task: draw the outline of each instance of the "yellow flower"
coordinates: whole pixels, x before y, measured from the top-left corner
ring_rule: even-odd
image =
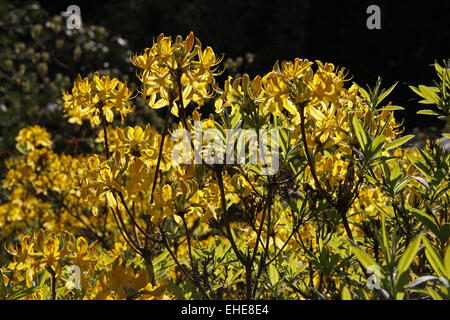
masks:
[[[202,51],[200,40],[196,39],[196,44],[194,47],[194,36],[192,32],[183,41],[179,35],[173,43],[171,37],[167,37],[161,34],[151,48],[146,48],[143,54],[133,56],[131,60],[134,65],[141,70],[138,76],[142,84],[142,94],[144,98],[150,97],[148,105],[152,108],[161,108],[173,103],[172,112],[177,117],[179,108],[176,102],[180,103],[179,90],[182,94],[183,104],[185,108],[191,100],[199,106],[204,105],[204,99],[212,96],[207,87],[215,84],[214,76],[218,74],[216,67],[222,58],[217,58],[213,50],[209,47]],[[181,85],[181,89],[177,87]]]
[[[108,75],[100,77],[98,73],[95,73],[92,82],[87,78],[82,79],[79,74],[75,81],[70,95],[67,91],[63,91],[64,107],[65,117],[69,117],[69,122],[81,125],[84,119],[88,119],[93,127],[98,126],[101,122],[103,116],[107,122],[112,122],[114,117],[113,108],[115,108],[121,115],[122,120],[130,112],[134,111],[129,102],[132,94],[132,90],[128,89],[125,83],[120,82],[117,78],[111,80]]]
[[[47,148],[51,148],[52,146],[51,135],[43,128],[37,125],[33,126],[29,126],[21,129],[15,139],[17,143],[16,145],[18,150],[22,153],[28,153],[34,150],[40,146]]]

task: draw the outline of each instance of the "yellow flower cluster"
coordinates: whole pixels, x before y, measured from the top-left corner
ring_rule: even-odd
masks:
[[[151,48],[145,49],[144,53],[136,55],[132,57],[132,62],[136,67],[140,69],[139,78],[142,83],[142,94],[144,98],[149,97],[149,106],[156,109],[173,104],[171,111],[174,115],[178,116],[179,107],[175,101],[179,101],[185,108],[191,100],[199,106],[203,106],[205,98],[212,97],[210,92],[215,83],[214,77],[218,74],[216,66],[220,63],[221,59],[217,57],[212,48],[208,46],[203,51],[201,43],[192,32],[183,40],[179,35],[173,43],[171,37],[167,37],[161,34]],[[179,96],[182,95],[182,102]]]
[[[122,123],[129,112],[133,112],[134,108],[131,106],[129,101],[132,95],[132,90],[127,88],[127,83],[120,82],[117,78],[111,79],[107,76],[101,76],[96,72],[91,82],[87,77],[83,79],[78,75],[71,92],[63,91],[65,116],[69,118],[69,122],[81,125],[84,119],[89,120],[93,128],[101,123],[102,116],[108,122],[112,122],[114,118],[113,110],[117,111],[121,114]]]
[[[17,148],[20,152],[24,154],[34,150],[39,146],[44,147],[48,149],[52,147],[52,143],[50,134],[46,130],[36,124],[35,126],[26,127],[20,130],[16,138]]]
[[[160,35],[151,47],[131,58],[142,84],[141,92],[151,108],[168,107],[165,126],[161,134],[150,125],[113,127],[114,112],[120,113],[122,121],[131,111],[132,90],[117,79],[95,73],[92,80],[78,76],[70,93],[64,90],[64,112],[70,123],[82,124],[83,120],[89,120],[93,128],[102,125],[94,142],[104,144],[103,152],[84,155],[67,155],[54,152],[50,135],[44,128],[33,126],[22,129],[16,139],[19,153],[6,161],[7,174],[2,184],[9,200],[0,205],[0,226],[8,242],[20,241],[20,245],[8,245],[8,252],[14,257],[3,269],[6,282],[17,286],[24,280],[28,287],[36,287],[36,280],[47,272],[57,288],[37,290],[26,298],[44,298],[51,294],[61,298],[74,297],[86,299],[155,299],[176,298],[258,298],[273,297],[277,291],[282,297],[295,298],[303,289],[305,297],[314,296],[319,288],[326,287],[326,295],[333,298],[347,274],[356,279],[356,267],[351,265],[345,238],[363,241],[367,235],[366,224],[379,216],[394,219],[400,209],[392,205],[397,202],[410,211],[422,209],[420,202],[430,190],[427,173],[417,162],[425,156],[417,151],[399,148],[400,129],[393,116],[393,106],[374,107],[356,84],[346,87],[346,73],[332,64],[298,58],[275,64],[269,73],[251,78],[246,74],[238,78],[228,77],[222,89],[216,84],[220,59],[210,47],[203,48],[192,32],[184,39]],[[279,171],[263,175],[261,159],[256,163],[193,163],[194,152],[186,155],[187,163],[178,163],[171,157],[181,149],[175,129],[185,129],[191,139],[189,145],[203,157],[210,151],[208,142],[193,139],[197,129],[206,135],[213,130],[219,133],[220,141],[227,141],[229,132],[250,129],[260,136],[260,130],[278,130],[280,139],[269,152],[279,156]],[[71,265],[81,268],[81,291],[73,289],[75,282],[63,268]],[[306,279],[302,290],[277,285],[282,274],[293,283]],[[214,95],[215,113],[202,118],[200,107]],[[185,109],[191,102],[197,107],[190,116]],[[168,282],[177,284],[181,289],[169,292]],[[245,144],[243,149],[253,153],[256,145]],[[447,194],[443,181],[439,183],[440,195]],[[335,274],[340,267],[345,268],[345,276]],[[172,114],[181,119],[169,121]],[[237,153],[235,141],[232,152]]]
[[[126,264],[121,255],[116,253],[112,250],[107,252],[100,251],[96,241],[89,245],[84,237],[74,238],[65,234],[46,234],[42,229],[37,233],[22,237],[20,244],[14,247],[10,244],[6,249],[14,258],[13,262],[8,266],[16,272],[10,277],[4,276],[8,283],[13,283],[24,278],[28,287],[36,286],[34,282],[35,275],[45,270],[49,271],[53,281],[60,279],[62,274],[67,277],[63,287],[58,291],[62,295],[65,291],[84,288],[86,298],[98,300],[113,299],[132,299],[147,300],[164,298],[167,284],[163,283],[157,286],[150,283],[147,271],[143,269],[136,271]],[[45,293],[41,291],[34,293],[32,298],[41,299],[46,299]],[[100,277],[99,281],[93,281],[96,277]]]

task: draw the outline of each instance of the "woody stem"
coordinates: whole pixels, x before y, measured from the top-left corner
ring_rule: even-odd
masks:
[[[164,128],[162,133],[161,140],[157,162],[154,175],[152,189],[150,199],[150,204],[153,204],[154,198],[154,193],[156,186],[157,181],[163,152],[164,144],[168,129],[168,124],[171,112],[173,105],[173,100],[170,100],[169,106],[165,120]],[[152,260],[151,259],[151,253],[150,244],[152,239],[146,235],[151,233],[151,228],[152,224],[151,220],[147,220],[145,240],[143,251],[143,256],[149,272],[151,279],[152,284],[155,283]]]
[[[102,106],[99,107],[100,116],[102,123],[104,138],[105,147],[105,151],[107,159],[111,158],[110,157],[109,145],[108,141],[106,125],[106,121]]]

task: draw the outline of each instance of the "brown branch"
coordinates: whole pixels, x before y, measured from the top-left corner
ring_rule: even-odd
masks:
[[[106,125],[106,121],[103,110],[103,106],[101,104],[98,108],[100,113],[100,117],[102,122],[103,131],[104,135],[105,151],[107,159],[111,158],[110,157],[110,154],[108,141]]]
[[[302,139],[305,153],[307,158],[308,164],[310,168],[311,174],[314,180],[319,195],[327,199],[330,203],[330,204],[334,204],[330,196],[323,189],[319,181],[315,170],[315,166],[313,161],[312,160],[308,150],[307,140],[306,136],[305,127],[305,117],[304,113],[305,105],[303,104],[301,105],[300,106],[300,115],[301,121],[300,125],[301,127]]]
[[[47,265],[46,264],[46,269],[51,275],[51,284],[52,300],[56,300],[56,273],[51,266]]]
[[[221,202],[223,214],[227,237],[230,242],[233,249],[237,257],[241,262],[241,263],[245,265],[248,263],[247,262],[242,253],[237,247],[231,232],[229,218],[228,213],[226,207],[226,201],[223,180],[221,167],[217,166],[214,169],[215,171],[219,187],[221,199]]]
[[[163,242],[163,244],[166,248],[174,261],[178,267],[185,275],[201,292],[206,300],[210,300],[209,296],[208,295],[202,285],[195,279],[192,276],[184,267],[179,261],[172,250],[171,249],[168,243],[165,233],[163,229],[163,225],[159,226]]]

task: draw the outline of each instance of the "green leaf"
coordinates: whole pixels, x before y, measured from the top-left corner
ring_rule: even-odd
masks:
[[[415,240],[413,240],[403,254],[399,261],[397,268],[398,273],[400,276],[407,271],[410,265],[413,261],[416,255],[421,243],[422,237],[420,234],[419,236],[417,236]]]
[[[371,266],[377,266],[378,268],[378,265],[374,259],[356,245],[352,243],[351,244],[351,249],[353,253],[362,265],[366,268],[370,267]]]
[[[385,150],[386,151],[387,151],[400,146],[402,145],[414,137],[414,135],[407,135],[392,142],[386,145]]]
[[[234,274],[231,280],[231,283],[235,283],[237,282],[236,280],[244,271],[243,267],[242,269],[241,269]]]
[[[282,127],[278,127],[277,130],[278,128],[279,135],[281,142],[280,146],[281,146],[283,154],[286,156],[289,143],[289,139],[286,130]]]
[[[421,110],[417,112],[417,114],[430,115],[436,116],[440,116],[440,114],[432,110],[428,109],[423,109],[425,110]]]
[[[408,154],[407,156],[410,162],[422,173],[430,180],[431,180],[432,173],[426,165],[423,160],[421,160],[418,158],[412,155]],[[419,149],[418,149],[419,151],[421,150]]]
[[[439,278],[435,276],[424,276],[420,277],[411,282],[408,287],[411,288],[415,287],[419,285],[427,282],[433,280],[438,280]]]
[[[396,83],[388,89],[382,93],[379,97],[377,103],[378,101],[378,104],[382,102],[382,100],[383,100],[391,93],[398,83],[398,82]]]
[[[6,298],[6,287],[4,283],[4,280],[3,275],[1,269],[0,270],[0,300],[5,300]]]
[[[269,279],[272,286],[274,286],[278,283],[279,279],[279,274],[274,264],[271,264],[269,267],[269,272],[268,270],[269,275]]]
[[[416,176],[411,176],[411,178],[417,181],[427,188],[428,189],[430,190],[430,187],[427,181],[424,179],[420,177]]]
[[[444,259],[444,266],[447,280],[448,279],[450,279],[450,245],[449,245],[446,250],[446,251]]]
[[[425,100],[420,101],[420,103],[433,104],[439,104],[439,97],[434,90],[433,87],[428,87],[420,84],[418,88],[411,86],[409,87],[418,95],[425,99]]]
[[[445,244],[448,240],[450,237],[450,223],[447,222],[447,223],[442,224],[439,230],[438,236],[440,241],[441,241],[441,244]]]
[[[380,206],[379,205],[379,204],[372,200],[370,200],[371,204],[381,213],[385,215],[386,219],[387,218],[393,217],[391,216],[393,215],[387,212]]]
[[[352,122],[355,132],[357,139],[359,143],[364,151],[368,140],[365,132],[360,122],[356,116],[354,116],[352,120]]]
[[[408,177],[404,179],[399,183],[397,184],[396,185],[394,189],[394,194],[398,194],[400,192],[406,187],[408,186],[408,182],[409,182],[411,178],[409,177]]]
[[[352,300],[352,295],[350,291],[347,286],[345,286],[342,288],[341,295],[342,300]]]
[[[380,133],[380,135],[384,135],[385,132],[394,114],[394,113],[391,112],[386,120]]]
[[[386,228],[385,218],[382,218],[381,225],[381,236],[382,238],[380,242],[381,242],[381,247],[383,254],[385,257],[387,264],[390,265],[392,261],[391,252],[390,254],[388,238]]]
[[[444,300],[442,296],[437,292],[434,290],[430,288],[428,288],[427,291],[430,296],[434,300]]]
[[[371,146],[372,157],[376,156],[377,154],[382,148],[385,141],[385,136],[383,135],[379,135],[381,136],[378,136],[372,141]]]
[[[422,94],[422,97],[436,104],[440,103],[439,102],[439,97],[437,93],[435,92],[439,92],[439,89],[437,87],[433,87],[421,85],[418,86],[418,87]]]
[[[418,209],[410,207],[407,207],[412,213],[414,217],[422,223],[425,227],[436,235],[440,234],[439,233],[439,229],[438,227],[430,216],[424,212]]]
[[[221,135],[222,141],[225,142],[226,142],[226,134],[224,130],[220,124],[218,122],[214,121],[213,123],[217,130]]]
[[[231,129],[235,129],[240,127],[241,115],[239,112],[236,112],[232,119],[230,123],[231,127]]]
[[[364,100],[370,104],[371,103],[371,99],[369,93],[363,88],[359,86],[358,85],[359,91],[361,95],[364,99]]]
[[[409,280],[409,274],[408,269],[412,262],[413,262],[418,250],[419,250],[420,244],[422,240],[422,235],[418,235],[410,244],[401,257],[398,263],[397,267],[397,271],[396,286],[398,291],[396,295],[396,300],[403,300],[405,288],[408,286]]]
[[[391,106],[387,106],[379,109],[381,111],[387,110],[389,111],[404,110],[406,109],[400,106],[394,105],[389,105]]]
[[[399,291],[397,292],[396,292],[395,296],[395,300],[403,300],[404,296],[404,291]]]
[[[439,277],[444,277],[445,273],[445,268],[441,258],[439,254],[428,240],[424,236],[423,240],[425,244],[425,254],[427,258],[428,261],[435,272]]]

